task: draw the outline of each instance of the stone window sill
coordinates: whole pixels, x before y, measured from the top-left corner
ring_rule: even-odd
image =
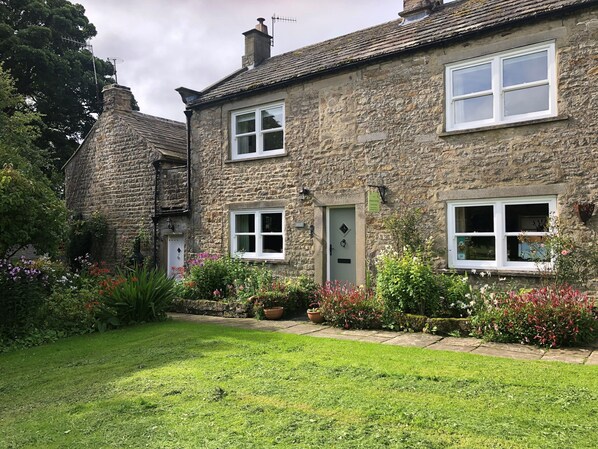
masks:
[[[268,159],[272,159],[284,157],[288,156],[288,155],[287,151],[283,153],[273,155],[259,156],[249,158],[237,159],[227,159],[223,162],[226,164],[239,163],[250,161],[254,161]]]
[[[247,258],[243,258],[242,260],[250,264],[258,264],[279,265],[288,265],[290,262],[286,259],[261,259]]]
[[[449,137],[459,135],[467,134],[490,131],[531,125],[565,121],[569,119],[569,115],[559,115],[559,116],[512,123],[494,125],[482,127],[461,130],[449,131],[438,130],[437,135],[440,137]]]

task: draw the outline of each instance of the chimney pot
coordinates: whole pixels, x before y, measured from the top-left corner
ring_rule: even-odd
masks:
[[[436,7],[443,4],[443,0],[404,0],[404,6],[403,11],[398,14],[408,21],[412,21],[420,19],[425,17],[431,13]]]

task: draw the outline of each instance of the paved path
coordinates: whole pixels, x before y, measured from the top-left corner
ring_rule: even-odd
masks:
[[[229,318],[173,313],[169,313],[170,317],[176,320],[202,323],[219,324],[238,328],[287,333],[314,337],[351,340],[409,347],[418,347],[433,350],[439,350],[459,352],[467,352],[475,354],[525,360],[557,361],[569,363],[592,365],[598,365],[598,342],[593,345],[582,348],[542,349],[533,346],[484,342],[479,339],[469,338],[444,337],[422,333],[412,333],[370,330],[346,330],[323,325],[316,325],[306,321],[297,320],[289,321],[259,321],[254,319],[240,318]]]

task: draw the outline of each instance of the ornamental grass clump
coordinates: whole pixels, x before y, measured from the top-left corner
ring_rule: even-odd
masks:
[[[320,309],[326,321],[335,326],[347,329],[367,329],[380,328],[382,319],[382,308],[373,291],[362,286],[358,287],[348,283],[337,282],[328,282],[322,286],[316,291],[315,296],[320,306]]]
[[[569,346],[592,342],[598,338],[598,309],[594,301],[569,285],[559,287],[547,287],[516,292],[482,294],[483,301],[478,311],[472,318],[474,333],[489,341],[530,343],[548,347]]]
[[[104,288],[102,292],[101,306],[106,313],[104,319],[111,324],[128,324],[161,320],[165,318],[166,313],[174,298],[174,280],[167,277],[163,272],[158,270],[139,267],[128,272],[122,273],[112,278],[104,280]],[[111,314],[117,321],[110,321]]]

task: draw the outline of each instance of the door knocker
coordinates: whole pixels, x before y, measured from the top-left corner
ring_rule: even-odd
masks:
[[[342,248],[346,247],[347,243],[345,239],[342,239],[340,243],[341,247],[344,247]]]

